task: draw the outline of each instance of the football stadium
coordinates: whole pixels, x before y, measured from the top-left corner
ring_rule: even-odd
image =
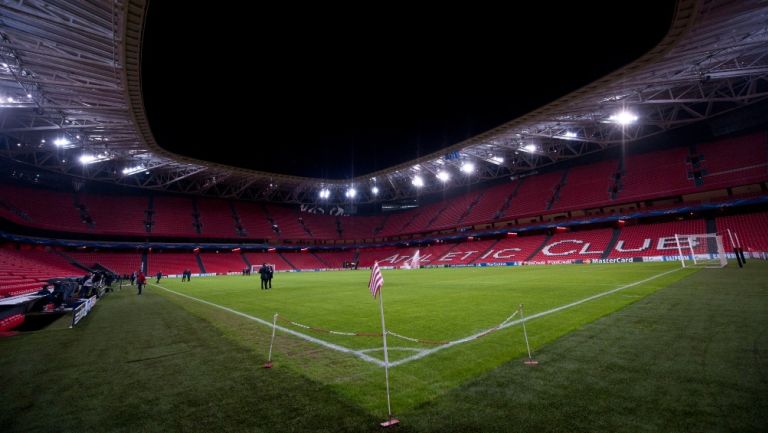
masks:
[[[386,100],[398,84],[365,94],[371,82],[350,80],[336,65],[332,44],[356,38],[336,31],[311,11],[235,12],[230,5],[197,5],[143,0],[37,1],[0,2],[0,432],[193,432],[768,432],[768,5],[763,1],[679,0],[665,7],[638,5],[635,19],[574,22],[594,13],[574,4],[550,20],[571,28],[555,53],[540,47],[519,28],[513,40],[458,62],[459,36],[443,54],[439,37],[365,41],[353,63],[387,55],[384,47],[404,42],[438,54],[395,54],[398,66],[419,74],[415,59],[445,57],[460,73],[496,69],[506,84],[472,75],[472,87],[458,78],[395,104]],[[601,32],[647,28],[658,32],[641,44],[614,54],[623,41],[598,43]],[[497,94],[512,108],[489,115],[491,104],[456,96],[466,112],[451,115],[447,96],[473,93]],[[268,63],[279,50],[297,74],[288,94]],[[268,21],[315,27],[297,40],[267,26]],[[397,112],[373,133],[360,132],[385,112]],[[380,28],[358,17],[361,41]],[[359,77],[383,65],[373,62],[348,73]],[[229,28],[209,26],[220,14],[232,21]],[[403,135],[411,123],[420,125],[419,138]],[[412,11],[420,27],[432,12]],[[345,91],[382,108],[356,104]],[[195,31],[172,30],[182,20]],[[182,11],[201,8],[195,20]],[[403,33],[414,23],[398,21]]]

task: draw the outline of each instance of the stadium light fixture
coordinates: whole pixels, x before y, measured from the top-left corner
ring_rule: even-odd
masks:
[[[524,146],[523,146],[522,150],[523,150],[530,153],[536,152],[538,149],[538,147],[534,144],[528,144]]]
[[[319,197],[322,199],[326,199],[330,197],[330,190],[326,188],[322,188],[319,193]]]
[[[65,137],[61,137],[63,138],[58,138],[54,140],[53,144],[57,147],[62,147],[70,145],[72,143]],[[42,141],[43,143],[46,141]]]
[[[110,154],[106,153],[95,154],[97,155],[85,153],[79,157],[79,162],[84,165],[86,165],[104,161],[111,159]]]
[[[626,111],[622,111],[609,116],[609,120],[622,126],[632,124],[638,120],[638,116],[633,113]]]
[[[131,167],[127,167],[122,170],[122,174],[126,176],[132,175],[140,172],[144,170],[144,167],[141,165]]]
[[[566,131],[564,134],[565,137],[569,138],[573,138],[577,137],[577,134],[575,132],[571,131]]]
[[[449,173],[446,171],[440,170],[436,175],[436,176],[440,181],[444,183],[448,181],[450,178],[450,173]]]
[[[377,195],[379,192],[379,188],[377,186],[373,186],[371,189],[371,191],[373,195]]]
[[[460,169],[463,173],[470,174],[474,172],[475,170],[475,164],[471,162],[464,162],[461,167]]]
[[[356,190],[353,188],[349,188],[345,193],[345,195],[346,197],[351,199],[355,197],[356,195]]]
[[[417,187],[419,187],[419,188],[424,186],[424,182],[422,177],[417,175],[412,180],[412,184]]]
[[[504,163],[504,158],[500,156],[492,156],[490,159],[494,164],[499,165],[503,163]]]

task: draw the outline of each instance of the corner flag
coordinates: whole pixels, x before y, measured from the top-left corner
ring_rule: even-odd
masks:
[[[392,415],[389,378],[389,364],[387,342],[387,331],[384,318],[383,295],[381,291],[383,284],[383,278],[377,260],[371,268],[371,274],[369,282],[369,290],[375,299],[379,294],[383,345],[386,388],[388,415],[388,420],[379,424],[383,427],[390,427],[399,424],[399,420]]]
[[[376,298],[383,284],[383,277],[377,262],[375,262],[371,269],[371,274],[369,282],[369,288],[373,297]]]

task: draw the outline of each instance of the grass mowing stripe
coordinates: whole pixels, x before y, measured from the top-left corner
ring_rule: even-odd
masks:
[[[633,283],[627,284],[608,291],[599,293],[577,301],[551,309],[531,315],[522,319],[514,320],[499,326],[499,329],[503,329],[570,308],[617,292],[632,287],[642,284],[678,271],[683,268],[676,268]],[[483,331],[448,343],[431,349],[427,349],[413,356],[399,360],[389,364],[393,367],[423,358],[441,350],[477,339],[487,334],[488,330]]]
[[[139,297],[131,289],[109,293],[76,327],[65,332],[38,332],[0,338],[0,431],[7,433],[57,432],[142,433],[278,432],[351,433],[374,430],[379,419],[321,382],[313,381],[286,368],[267,370],[259,368],[266,356],[229,338],[209,322],[180,306],[175,296],[150,287]],[[355,364],[378,371],[378,367],[346,357]],[[220,312],[225,315],[242,320],[228,313]],[[195,303],[208,310],[215,309]]]
[[[304,334],[278,325],[274,327],[281,331],[295,336],[300,338],[328,348],[345,353],[350,353],[364,361],[378,365],[383,368],[384,362],[380,361],[365,354],[360,351],[357,351]],[[272,328],[273,324],[263,319],[226,307],[207,301],[184,294],[174,291],[157,284],[150,284],[150,285],[180,296],[224,310]]]
[[[505,363],[425,403],[397,414],[403,424],[423,433],[495,432],[526,431],[545,433],[565,432],[664,433],[714,432],[763,433],[768,432],[768,356],[768,277],[768,262],[753,260],[741,270],[732,262],[724,269],[705,269],[672,284],[613,314],[605,316],[549,344],[537,357],[541,363],[538,368],[531,368],[516,360]]]

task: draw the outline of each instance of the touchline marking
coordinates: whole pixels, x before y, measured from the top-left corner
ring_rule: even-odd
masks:
[[[304,334],[278,325],[275,328],[300,338],[340,352],[352,354],[365,361],[384,367],[384,362],[367,355],[361,351],[357,351]],[[174,291],[157,284],[149,284],[174,294],[183,297],[211,306],[224,310],[272,328],[273,326],[272,322],[226,307],[204,300],[188,295]]]
[[[503,329],[512,326],[554,313],[570,308],[595,299],[632,287],[678,271],[683,268],[676,268],[633,283],[628,284],[605,292],[599,293],[577,301],[548,310],[528,316],[524,318],[509,322],[499,327],[499,329]],[[390,363],[389,366],[394,367],[405,364],[412,361],[417,360],[437,352],[453,346],[477,339],[489,331],[484,329],[483,331],[461,339],[452,341],[443,345],[435,347],[430,349],[426,349],[421,352],[406,358]]]

